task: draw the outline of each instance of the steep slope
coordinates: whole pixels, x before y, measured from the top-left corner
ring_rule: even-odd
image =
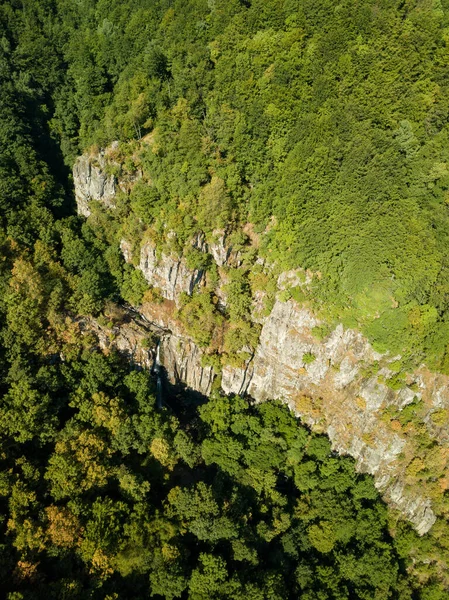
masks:
[[[250,273],[259,272],[269,280],[277,268],[259,259],[251,241],[237,251],[231,246],[223,232],[217,232],[212,243],[197,237],[187,242],[183,254],[168,251],[167,244],[174,234],[168,231],[160,245],[149,239],[136,247],[135,240],[122,238],[121,245],[125,258],[142,273],[151,291],[138,309],[147,321],[165,329],[162,342],[164,364],[172,381],[180,382],[204,394],[209,394],[214,380],[218,378],[225,393],[248,394],[257,400],[280,398],[316,430],[326,432],[337,450],[355,457],[359,471],[372,473],[386,500],[412,522],[420,534],[426,533],[435,522],[436,514],[444,513],[447,465],[449,457],[449,440],[446,429],[449,418],[449,377],[428,371],[424,366],[406,372],[398,356],[376,352],[361,333],[341,325],[331,330],[311,311],[310,303],[296,301],[293,297],[310,283],[310,275],[299,271],[278,274],[272,308],[263,315],[258,309],[268,295],[268,290],[255,290],[251,298],[251,324],[257,340],[254,346],[240,347],[232,357],[224,340],[231,329],[238,332],[242,324],[234,323],[228,297],[233,274],[246,269]],[[97,212],[104,205],[113,216],[114,197],[100,190],[127,187],[126,174],[121,182],[101,169],[98,157],[83,157],[75,164],[74,175],[79,210],[82,214],[94,199]],[[195,325],[204,318],[203,307],[186,318],[186,310],[201,298],[210,299],[217,321],[202,324],[198,333]],[[203,268],[193,268],[187,259],[192,249],[209,260]],[[219,274],[211,282],[211,260]],[[244,265],[244,252],[251,254],[250,267]],[[84,186],[88,172],[91,178],[90,189]],[[203,337],[204,327],[210,327],[210,335]]]

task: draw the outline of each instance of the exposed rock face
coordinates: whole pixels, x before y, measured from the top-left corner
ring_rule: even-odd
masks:
[[[201,367],[202,353],[196,345],[190,340],[174,335],[163,338],[162,351],[162,361],[170,381],[174,384],[183,384],[192,389],[199,392],[204,395],[209,395],[215,376],[213,369],[210,367]]]
[[[414,381],[396,391],[384,383],[392,374],[387,365],[394,359],[377,354],[359,332],[339,326],[320,342],[311,332],[320,323],[315,316],[291,300],[283,302],[278,298],[269,316],[256,319],[262,326],[259,343],[252,357],[243,368],[223,367],[222,386],[225,393],[248,394],[258,401],[278,398],[284,401],[313,428],[329,434],[334,450],[354,456],[359,471],[373,474],[376,485],[387,501],[413,523],[419,534],[425,534],[436,520],[430,501],[418,484],[408,486],[405,471],[406,464],[399,456],[413,456],[413,447],[407,432],[398,421],[394,430],[389,419],[383,418],[388,409],[400,410],[416,400],[423,400],[426,412],[424,423],[430,436],[434,437],[447,453],[448,433],[431,422],[432,411],[449,409],[449,378],[421,369],[413,374]],[[202,366],[203,352],[186,334],[174,315],[182,292],[190,293],[205,280],[202,270],[189,269],[185,258],[159,252],[151,242],[142,245],[138,266],[149,284],[159,289],[164,300],[162,304],[145,304],[139,309],[144,318],[158,327],[162,343],[162,362],[172,383],[181,383],[206,395],[210,393],[215,375],[211,367]],[[112,208],[116,183],[83,156],[75,165],[74,173],[79,213],[88,216],[90,199],[97,199]],[[139,335],[128,324],[123,331],[114,331],[115,341],[111,341],[105,333],[101,334],[103,348],[112,343],[145,366],[151,364],[151,355],[139,352]],[[199,236],[191,242],[197,250],[210,253],[219,268],[237,262],[223,232],[216,232],[215,240],[208,244]],[[283,290],[291,286],[307,284],[308,274],[291,272],[280,275],[277,288]],[[366,374],[362,368],[382,360],[387,363],[379,372]],[[121,245],[126,261],[131,262],[131,246],[124,239]],[[224,281],[223,276],[216,289],[218,298]]]
[[[226,232],[221,230],[214,230],[214,240],[208,247],[209,251],[211,254],[216,264],[220,267],[226,264],[230,256],[232,249],[233,248],[226,243]]]
[[[311,330],[318,322],[311,313],[299,307],[292,301],[284,302],[277,301],[261,332],[260,342],[251,365],[241,370],[224,368],[221,388],[227,393],[247,393],[258,401],[274,398],[284,399],[293,410],[312,426],[318,426],[328,434],[335,450],[341,453],[348,453],[355,458],[360,471],[373,474],[378,488],[385,493],[391,504],[408,517],[420,534],[427,532],[436,520],[429,501],[415,493],[412,498],[397,479],[399,475],[396,460],[406,444],[406,440],[390,430],[381,420],[380,408],[397,401],[397,395],[385,385],[378,383],[377,376],[366,379],[360,377],[360,362],[370,363],[380,358],[360,333],[338,326],[326,341],[320,342],[311,335]],[[303,359],[307,352],[316,358],[307,365]],[[415,394],[405,387],[414,399]]]
[[[215,376],[212,367],[201,367],[202,352],[192,341],[175,333],[165,331],[162,325],[159,329],[155,320],[153,324],[157,326],[152,329],[152,324],[145,322],[138,324],[134,321],[116,324],[110,328],[99,325],[96,321],[89,319],[84,319],[81,323],[81,330],[90,333],[94,331],[97,337],[100,347],[104,350],[116,349],[127,356],[130,362],[138,365],[146,369],[152,369],[155,357],[155,348],[146,348],[146,340],[150,331],[160,337],[161,349],[161,362],[165,369],[167,377],[172,384],[185,386],[204,395],[209,395]]]
[[[83,318],[79,323],[81,331],[84,331],[88,333],[95,332],[100,346],[103,350],[107,350],[114,349],[118,350],[127,356],[131,363],[134,363],[148,369],[151,368],[154,360],[151,350],[146,348],[144,341],[148,335],[148,331],[136,322],[132,321],[120,323],[110,327],[102,326],[93,319]]]
[[[139,267],[150,286],[158,288],[163,298],[174,301],[179,308],[181,293],[192,294],[195,289],[203,284],[205,274],[202,269],[189,269],[185,258],[163,252],[159,252],[153,242],[147,242],[142,245],[140,253]],[[207,244],[202,236],[198,235],[191,242],[192,247],[204,253],[209,253],[220,267],[226,264],[229,259],[238,260],[236,256],[232,256],[232,247],[226,245],[226,233],[221,231],[215,231],[215,242]],[[127,262],[132,262],[131,244],[126,240],[122,240],[120,245],[124,257]],[[217,288],[216,293],[222,305],[226,306],[226,296],[221,286]]]
[[[104,153],[99,153],[93,161],[92,157],[84,155],[78,158],[73,168],[73,172],[76,200],[78,213],[86,217],[90,215],[89,203],[93,200],[99,201],[109,207],[114,207],[114,199],[116,192],[116,183],[114,175],[107,175],[105,171],[106,162]]]
[[[297,306],[293,301],[283,302],[278,301],[263,327],[259,345],[253,358],[244,369],[226,367],[223,371],[222,388],[227,393],[247,393],[260,402],[274,397],[286,401],[292,410],[312,427],[329,435],[334,450],[354,457],[359,471],[373,474],[377,486],[387,501],[411,521],[420,535],[426,533],[435,521],[430,500],[420,495],[419,490],[406,488],[397,458],[407,445],[407,438],[392,432],[381,419],[382,411],[387,406],[401,404],[403,397],[413,392],[408,388],[395,392],[377,381],[377,375],[366,379],[360,376],[360,361],[371,361],[379,356],[358,332],[337,327],[325,341],[319,343],[311,334],[311,328],[318,322],[311,313]],[[161,336],[162,361],[169,379],[173,384],[182,384],[205,395],[210,394],[215,375],[212,367],[202,366],[203,352],[185,335],[176,320],[171,317],[173,302],[161,306],[146,304],[141,309],[147,327],[156,326],[155,333]],[[134,361],[147,368],[151,367],[153,359],[151,352],[142,348],[142,342],[147,334],[138,324],[132,322],[108,330],[90,325],[85,328],[95,328],[103,348],[115,347],[124,352]],[[449,406],[448,389],[439,388],[436,375],[436,404]],[[302,358],[307,353],[315,354],[315,360],[307,365]]]
[[[169,300],[174,300],[178,306],[179,302],[180,294],[184,292],[191,295],[195,287],[200,284],[203,276],[203,271],[188,269],[185,259],[162,254],[159,258],[154,244],[146,243],[141,250],[139,268],[150,285],[158,288],[161,292],[163,297]]]
[[[139,309],[146,323],[156,327],[155,333],[161,338],[161,361],[166,371],[169,381],[175,385],[181,384],[204,395],[209,395],[215,376],[213,369],[208,366],[202,366],[203,353],[194,342],[185,335],[180,324],[173,318],[173,314],[175,305],[173,301],[167,301],[160,305],[146,303]]]

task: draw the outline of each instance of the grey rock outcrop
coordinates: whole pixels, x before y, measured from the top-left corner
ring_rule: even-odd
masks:
[[[222,387],[225,393],[247,393],[258,401],[274,398],[284,399],[296,413],[312,426],[319,425],[324,418],[323,428],[328,434],[336,451],[354,456],[359,471],[373,473],[378,488],[384,492],[390,503],[409,519],[420,534],[426,533],[436,520],[429,500],[397,485],[399,474],[397,460],[406,443],[405,439],[391,432],[380,419],[380,408],[396,401],[396,395],[401,397],[401,403],[414,394],[408,387],[396,394],[385,385],[378,383],[376,376],[366,379],[360,378],[360,363],[373,363],[380,357],[360,333],[338,326],[324,343],[312,337],[311,330],[318,322],[310,312],[299,307],[293,301],[283,302],[277,301],[269,317],[265,320],[257,349],[252,362],[246,369],[225,368],[223,372]],[[314,416],[310,408],[312,403],[300,402],[304,398],[319,398],[320,412]],[[303,358],[306,352],[316,357],[312,363],[305,364]]]
[[[73,168],[73,174],[75,190],[75,196],[77,205],[78,213],[86,217],[90,215],[89,203],[93,200],[99,201],[109,208],[114,208],[114,199],[117,189],[115,177],[105,172],[106,162],[104,152],[100,152],[94,159],[90,156],[84,155],[77,159]]]
[[[171,307],[175,302],[168,301],[161,305],[146,303],[139,309],[146,323],[151,327],[155,327],[155,333],[161,340],[161,362],[166,371],[166,375],[172,384],[185,386],[204,395],[210,395],[212,384],[215,378],[215,374],[212,368],[208,366],[203,366],[203,352],[183,331],[179,323],[174,319]]]
[[[147,369],[151,369],[153,362],[153,358],[151,350],[146,347],[145,341],[148,336],[148,331],[140,325],[134,321],[130,320],[109,326],[102,326],[96,320],[85,317],[79,320],[80,330],[88,334],[94,332],[98,340],[99,346],[104,350],[108,351],[112,349],[118,350],[126,356],[130,362]]]
[[[188,268],[184,258],[177,258],[166,254],[162,254],[158,257],[156,247],[150,243],[145,243],[141,249],[139,268],[150,285],[158,288],[164,298],[175,301],[176,304],[179,305],[180,294],[184,292],[191,295],[196,286],[200,284],[204,274],[202,270],[193,270]]]
[[[220,267],[226,264],[230,256],[232,249],[232,247],[226,243],[227,238],[225,230],[215,230],[213,233],[214,238],[212,243],[208,244],[208,249],[214,260],[216,264]]]
[[[286,401],[292,410],[311,426],[328,434],[334,450],[355,457],[357,470],[374,475],[376,485],[387,501],[410,521],[421,535],[427,532],[435,521],[430,500],[420,494],[419,490],[407,489],[401,477],[400,466],[397,460],[408,442],[404,437],[391,432],[380,417],[384,407],[397,402],[405,391],[395,392],[378,382],[376,376],[363,380],[356,372],[358,361],[371,359],[377,355],[357,332],[347,332],[338,327],[324,343],[314,339],[310,332],[317,320],[312,314],[298,307],[293,301],[283,302],[278,301],[263,327],[259,345],[253,358],[242,369],[227,367],[223,369],[222,388],[226,393],[249,394],[258,402],[275,397]],[[141,308],[144,321],[161,339],[161,361],[171,383],[184,385],[205,395],[209,395],[216,375],[211,366],[203,366],[203,351],[183,333],[178,323],[159,306],[147,304]],[[115,347],[146,368],[151,368],[152,354],[141,346],[147,334],[135,321],[108,330],[89,324],[85,329],[95,329],[103,348]],[[313,353],[316,357],[312,363],[304,364],[303,357],[306,352]],[[441,388],[437,401],[440,406],[443,401]],[[350,348],[356,348],[353,355]]]
[[[177,385],[181,384],[206,396],[210,394],[215,375],[212,367],[207,366],[203,367],[201,363],[203,354],[197,346],[192,341],[176,335],[163,337],[162,346],[162,360],[169,379],[173,384]]]

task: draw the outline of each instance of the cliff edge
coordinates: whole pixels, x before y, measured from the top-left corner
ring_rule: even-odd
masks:
[[[361,332],[338,325],[330,330],[314,313],[313,307],[301,302],[301,289],[308,284],[309,274],[300,270],[281,274],[259,257],[251,234],[246,237],[252,260],[244,275],[268,282],[250,290],[250,318],[232,322],[228,315],[233,309],[229,300],[237,274],[242,268],[244,249],[234,246],[228,232],[218,229],[208,240],[200,231],[186,243],[182,251],[172,251],[174,232],[166,231],[160,239],[145,234],[137,245],[133,239],[121,238],[120,245],[125,260],[140,270],[152,292],[137,309],[139,315],[160,334],[163,363],[172,382],[181,383],[207,396],[218,383],[225,394],[247,394],[257,401],[279,398],[315,430],[327,433],[335,451],[354,456],[358,471],[372,474],[386,501],[412,523],[420,535],[427,533],[444,510],[442,498],[449,485],[446,473],[449,460],[449,438],[447,432],[449,417],[449,376],[430,372],[424,365],[412,372],[401,372],[400,357],[376,352]],[[92,199],[98,201],[106,211],[114,211],[114,198],[119,189],[128,188],[106,173],[105,153],[80,157],[73,168],[78,213],[89,218]],[[132,352],[126,341],[138,346],[140,337],[126,335],[126,325],[117,325],[116,331],[122,350]],[[206,325],[198,322],[207,311],[212,315]],[[115,343],[99,333],[103,346]],[[229,340],[241,339],[231,353]],[[268,289],[274,277],[275,285]]]

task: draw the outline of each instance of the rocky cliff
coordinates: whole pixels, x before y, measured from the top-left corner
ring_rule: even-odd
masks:
[[[90,214],[89,203],[94,200],[101,202],[106,206],[110,208],[114,206],[113,202],[116,192],[116,180],[114,175],[105,173],[106,161],[104,150],[93,156],[84,155],[78,158],[73,169],[73,174],[75,185],[75,194],[78,212],[81,215],[88,217]]]
[[[142,320],[154,327],[162,342],[162,361],[172,382],[181,383],[206,395],[210,393],[214,380],[221,377],[221,387],[225,393],[248,394],[257,401],[274,398],[283,400],[312,427],[328,434],[336,451],[354,456],[359,471],[373,474],[378,488],[390,504],[411,521],[420,535],[426,533],[434,524],[439,507],[439,498],[449,486],[446,471],[449,460],[449,440],[446,430],[449,405],[449,377],[429,372],[425,367],[397,377],[398,358],[377,353],[360,333],[340,325],[320,336],[315,332],[321,323],[311,310],[285,296],[286,282],[308,281],[300,272],[283,274],[279,277],[274,304],[268,314],[260,315],[255,309],[261,298],[253,298],[254,318],[261,330],[257,345],[247,351],[239,365],[222,363],[221,369],[208,365],[208,349],[199,345],[187,331],[179,315],[182,293],[191,294],[206,285],[206,273],[201,269],[189,268],[186,257],[157,249],[155,242],[147,241],[140,246],[140,256],[132,257],[131,240],[122,239],[121,246],[125,259],[138,267],[151,287],[157,289],[163,301],[143,303],[138,310]],[[113,209],[116,182],[106,175],[100,159],[81,157],[73,168],[79,214],[89,216],[89,199],[99,200],[108,209]],[[211,255],[220,276],[215,284],[217,301],[226,304],[223,283],[228,270],[240,263],[224,232],[215,232],[214,240],[205,241],[200,234],[188,243],[198,251]],[[139,355],[138,318],[134,324],[117,325],[113,328],[114,340],[109,339],[104,332],[97,332],[104,348],[113,343],[145,364],[150,360],[148,354]],[[221,348],[218,344],[214,351],[220,355]]]

